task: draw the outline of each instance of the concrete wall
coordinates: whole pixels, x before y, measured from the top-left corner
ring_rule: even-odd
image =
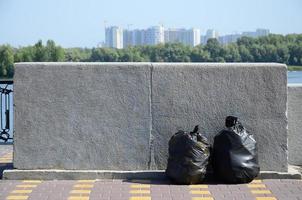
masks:
[[[289,163],[295,165],[302,165],[302,84],[298,85],[289,85],[288,88],[288,141],[289,159]]]
[[[287,91],[287,73],[285,65],[275,64],[230,64],[206,63],[200,64],[128,63],[16,63],[15,86],[15,121],[14,166],[19,169],[92,169],[131,170],[162,169],[166,167],[168,143],[169,138],[179,129],[191,130],[196,124],[200,124],[203,132],[211,139],[224,127],[224,118],[228,115],[237,115],[249,131],[258,139],[260,170],[287,171],[287,122],[286,113]]]
[[[150,129],[150,64],[123,64],[113,63],[109,64],[75,63],[42,63],[32,64],[16,64],[16,69],[14,83],[15,119],[14,166],[19,169],[94,169],[135,170],[148,168],[148,163],[150,155],[149,147]]]

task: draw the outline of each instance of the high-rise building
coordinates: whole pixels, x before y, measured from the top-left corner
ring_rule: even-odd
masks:
[[[142,30],[136,29],[132,31],[132,45],[135,46],[139,46],[144,45],[144,41],[145,35],[144,37],[145,33],[145,30]]]
[[[184,29],[169,28],[164,31],[164,37],[165,43],[181,43],[183,42],[185,37],[184,37],[186,30]]]
[[[123,48],[126,48],[130,46],[133,46],[133,31],[129,30],[125,29],[127,30],[123,30]]]
[[[201,44],[200,35],[200,29],[192,28],[190,32],[190,45],[192,46],[196,46],[200,44]]]
[[[155,26],[151,27],[146,30],[145,29],[144,39],[144,43],[148,45],[155,45],[166,42],[164,40],[164,28],[161,26]]]
[[[195,46],[200,44],[200,30],[198,29],[181,29],[175,29],[170,28],[170,29],[165,30],[165,37],[164,39],[165,43],[180,43],[191,46]]]
[[[170,28],[166,29],[162,26],[155,26],[145,29],[137,29],[131,30],[127,29],[123,30],[122,28],[116,26],[112,26],[105,29],[105,46],[115,48],[125,48],[129,46],[150,45],[155,45],[163,43],[180,43],[194,47],[195,46],[201,44],[206,44],[209,38],[216,38],[221,44],[225,45],[236,41],[243,36],[255,37],[266,36],[271,32],[267,29],[258,29],[255,31],[244,32],[241,34],[231,34],[218,37],[218,33],[216,30],[210,29],[206,31],[206,35],[200,36],[200,29],[193,28],[189,29],[179,28]]]
[[[115,26],[110,26],[112,27],[107,27],[105,30],[105,41],[106,47],[116,48],[120,49],[123,48],[123,29],[119,27]]]
[[[257,37],[264,36],[268,36],[270,33],[269,29],[256,29]]]
[[[208,39],[214,38],[218,39],[219,37],[219,35],[217,31],[213,29],[209,29],[206,31],[206,35],[200,36],[200,39],[201,43],[205,45],[207,43]]]
[[[219,37],[219,42],[224,45],[235,42],[240,38],[244,36],[256,38],[258,37],[265,36],[269,35],[270,32],[269,29],[258,29],[255,31],[250,31],[244,32],[241,34],[235,33],[237,34],[232,34],[226,35]]]
[[[208,29],[210,30],[207,30],[206,34],[206,38],[207,40],[213,38],[214,38],[218,39],[219,35],[217,31],[212,29]]]
[[[251,31],[245,32],[242,33],[242,36],[252,37],[256,38],[257,37],[265,36],[269,35],[270,32],[269,29],[256,29],[256,31],[254,32]]]
[[[241,36],[241,34],[230,34],[228,35],[220,36],[219,39],[218,39],[221,44],[225,45],[227,44],[236,42],[238,38],[239,39]]]

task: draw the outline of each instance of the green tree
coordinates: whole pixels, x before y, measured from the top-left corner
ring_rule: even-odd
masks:
[[[211,60],[210,55],[208,51],[204,50],[203,46],[199,45],[196,46],[192,49],[190,57],[192,62],[207,62]]]
[[[100,62],[118,62],[119,60],[119,56],[117,52],[117,49],[109,48],[93,48],[92,51],[91,56],[89,60],[95,62],[95,61]]]
[[[65,55],[64,56],[64,51],[60,46],[56,46],[55,42],[52,40],[48,40],[44,49],[45,53],[45,59],[44,61],[56,62],[60,61],[64,61]]]
[[[31,46],[27,46],[29,47],[22,47],[16,50],[14,57],[15,58],[15,62],[33,62],[34,60],[34,48]]]
[[[225,51],[225,53],[224,58],[226,62],[240,62],[241,60],[241,58],[238,47],[236,43],[232,43],[224,47]]]
[[[254,62],[254,58],[250,51],[249,50],[245,45],[239,45],[238,47],[242,63],[243,62]]]
[[[208,40],[206,45],[205,46],[205,50],[209,52],[211,60],[210,58],[211,63],[212,62],[225,62],[224,58],[225,54],[225,52],[222,46],[222,45],[219,44],[218,40],[214,38],[215,39],[210,39]]]
[[[9,77],[9,78],[13,77],[14,71],[14,53],[12,47],[8,45],[5,45],[0,47],[0,77]]]
[[[47,55],[45,49],[45,47],[43,45],[42,40],[39,40],[34,46],[34,54],[33,61],[38,62],[42,62],[47,60]]]

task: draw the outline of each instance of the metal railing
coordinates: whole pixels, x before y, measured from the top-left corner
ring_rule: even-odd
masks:
[[[0,105],[1,103],[0,112],[0,121],[1,119],[0,126],[0,143],[3,142],[7,143],[8,142],[13,142],[13,102],[13,81],[11,80],[0,80]]]

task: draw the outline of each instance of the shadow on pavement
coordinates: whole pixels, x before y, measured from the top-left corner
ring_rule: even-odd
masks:
[[[163,177],[163,179],[159,180],[153,180],[147,179],[149,180],[139,179],[131,179],[125,180],[122,182],[134,183],[141,184],[145,184],[162,185],[186,185],[184,184],[179,184],[175,183],[172,181],[167,177]],[[198,184],[215,185],[241,185],[239,184],[235,184],[225,183],[219,180],[217,180],[213,174],[207,174],[205,180]]]
[[[9,169],[13,169],[13,163],[0,163],[0,179],[2,179],[3,173],[3,171]]]

